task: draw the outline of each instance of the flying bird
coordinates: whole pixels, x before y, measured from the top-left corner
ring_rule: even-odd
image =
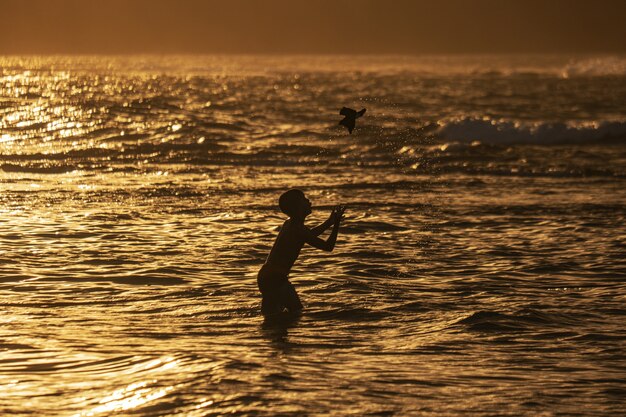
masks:
[[[355,127],[356,119],[362,116],[367,110],[364,108],[358,112],[350,108],[344,107],[340,110],[339,114],[345,116],[338,124],[345,126],[348,130],[350,135]]]

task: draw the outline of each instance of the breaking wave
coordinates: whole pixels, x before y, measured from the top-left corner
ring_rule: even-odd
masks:
[[[528,124],[511,121],[501,121],[486,119],[466,118],[448,122],[440,122],[435,134],[444,139],[469,142],[474,141],[497,144],[536,144],[541,145],[579,143],[606,141],[624,141],[626,137],[626,122],[606,121],[577,125],[572,125],[564,123],[538,123]]]
[[[574,60],[566,65],[561,75],[566,78],[580,76],[622,76],[626,75],[626,60],[624,57],[610,56],[605,57],[599,57]]]

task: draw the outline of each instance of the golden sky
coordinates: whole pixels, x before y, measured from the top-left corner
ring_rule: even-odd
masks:
[[[77,53],[313,53],[417,53],[626,53],[626,0],[24,0],[0,0],[0,54]]]

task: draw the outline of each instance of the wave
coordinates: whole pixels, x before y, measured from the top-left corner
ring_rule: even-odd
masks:
[[[544,312],[537,310],[528,308],[507,314],[494,311],[483,310],[475,312],[464,318],[457,321],[453,326],[462,326],[471,331],[488,332],[526,331],[538,328],[557,328],[562,329],[573,324],[575,320],[565,315],[549,312]]]
[[[65,72],[64,76],[69,77],[70,70],[77,75],[121,71],[130,76],[144,76],[148,75],[197,77],[210,76],[218,79],[225,74],[240,76],[262,76],[270,74],[345,73],[363,73],[396,74],[400,73],[432,75],[486,75],[511,76],[532,74],[562,77],[626,75],[626,58],[622,55],[532,55],[471,54],[467,55],[265,55],[148,56],[110,56],[104,59],[94,56],[2,56],[2,75],[25,70],[44,71],[51,68]]]
[[[323,310],[313,310],[306,312],[307,316],[311,317],[317,320],[329,320],[352,321],[356,322],[363,321],[378,321],[393,315],[393,313],[380,310],[376,310],[364,307],[340,307],[336,308],[332,308]]]
[[[569,63],[564,67],[561,75],[566,78],[581,76],[622,76],[626,75],[626,59],[622,57],[612,56],[607,56],[605,57],[597,57],[574,60]]]
[[[626,122],[614,121],[604,121],[578,125],[562,123],[537,123],[531,124],[512,121],[503,121],[488,119],[464,118],[459,120],[444,122],[440,122],[435,134],[443,139],[467,142],[475,141],[494,144],[535,144],[539,145],[583,143],[607,141],[626,141]]]

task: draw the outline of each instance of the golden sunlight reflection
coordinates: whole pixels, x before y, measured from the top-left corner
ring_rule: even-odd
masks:
[[[90,410],[73,415],[79,417],[93,416],[102,413],[130,410],[136,408],[145,404],[163,397],[175,387],[170,386],[159,388],[150,388],[146,386],[150,383],[156,383],[157,380],[149,381],[131,384],[124,388],[114,392],[101,400],[99,405]]]
[[[15,140],[11,135],[7,134],[2,134],[0,137],[0,143],[9,142],[11,142]]]
[[[556,78],[552,62],[540,73],[501,72],[513,64],[456,57],[443,75],[433,70],[445,64],[445,58],[425,62],[387,57],[0,57],[0,415],[146,416],[269,415],[538,415],[556,408],[562,414],[617,415],[622,387],[618,382],[623,340],[623,287],[614,279],[624,270],[625,151],[622,145],[626,124],[621,97],[626,96],[624,77]],[[281,193],[294,186],[303,189],[313,208],[305,222],[328,239],[336,203],[349,206],[332,254],[305,245],[290,276],[305,308],[303,314],[263,318],[257,276],[286,220],[278,204]],[[368,109],[351,135],[338,124],[342,105]],[[556,133],[570,142],[542,145]],[[573,117],[585,128],[572,130],[566,122]]]
[[[116,390],[97,401],[98,405],[87,410],[78,413],[73,416],[78,417],[83,417],[92,416],[103,413],[116,412],[130,410],[139,407],[163,397],[176,388],[172,385],[163,386],[157,377],[129,384],[126,387]],[[179,360],[171,357],[164,357],[136,365],[124,373],[126,374],[135,375],[139,373],[157,374],[166,371],[171,371],[179,366]]]

